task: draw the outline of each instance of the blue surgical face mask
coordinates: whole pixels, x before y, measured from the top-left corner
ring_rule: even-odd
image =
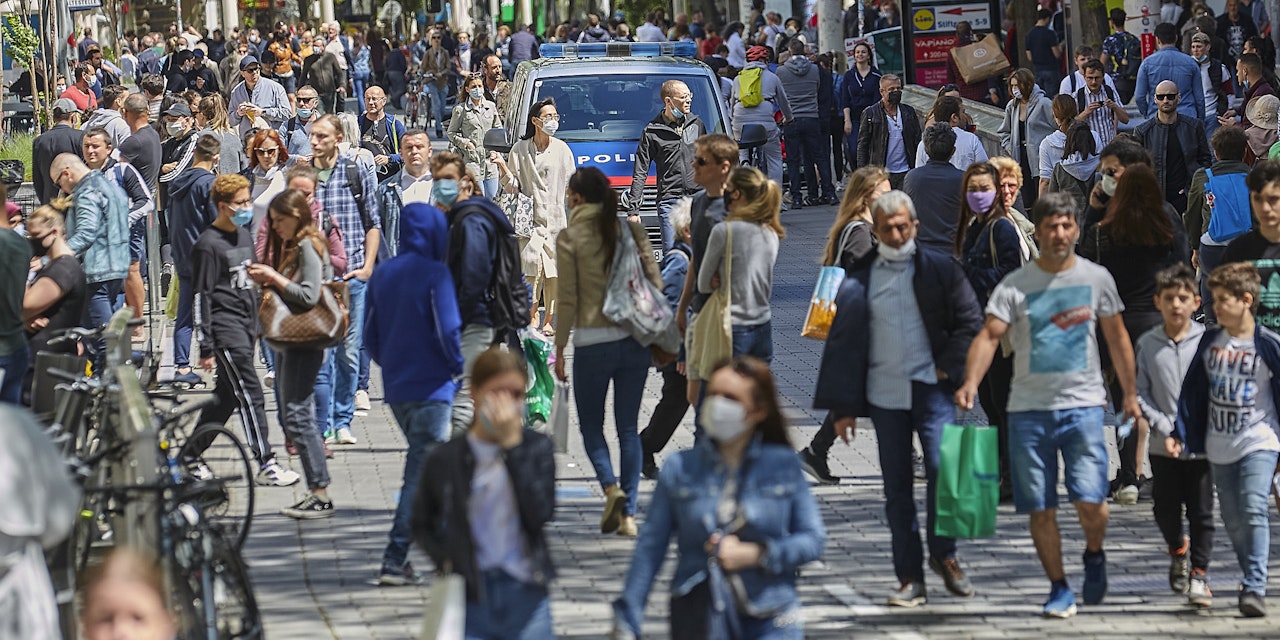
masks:
[[[673,118],[677,121],[681,121],[685,119],[686,115],[679,107],[673,105],[671,108],[671,113]]]
[[[252,222],[253,216],[253,210],[251,206],[235,210],[232,219],[233,224],[237,226],[244,226]]]
[[[484,91],[482,87],[472,87],[469,91],[470,97],[475,100],[479,100],[483,99],[484,95]]]
[[[438,179],[433,182],[432,189],[432,195],[433,199],[436,203],[447,207],[452,206],[457,199],[459,194],[459,184],[457,179]]]
[[[313,117],[314,113],[314,109],[306,108],[299,108],[297,111],[297,119],[304,121],[309,121]]]

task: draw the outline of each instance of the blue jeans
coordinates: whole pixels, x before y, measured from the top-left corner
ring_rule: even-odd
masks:
[[[332,430],[350,428],[354,413],[354,396],[357,388],[360,365],[360,354],[363,338],[363,328],[367,282],[356,277],[347,281],[349,292],[349,327],[344,343],[334,348],[336,356],[333,363],[332,392]]]
[[[0,357],[0,375],[3,379],[0,383],[0,403],[20,404],[24,379],[32,356],[29,352],[28,347],[25,343],[11,353]]]
[[[1109,458],[1104,435],[1104,410],[1102,406],[1047,411],[1009,412],[1009,455],[1015,507],[1018,513],[1030,513],[1058,507],[1057,479],[1058,475],[1058,452],[1062,453],[1068,497],[1071,501],[1098,504],[1106,502],[1109,486]]]
[[[465,640],[541,640],[554,639],[548,590],[543,586],[522,582],[500,570],[496,569],[482,572],[484,600],[467,602]]]
[[[176,368],[186,368],[190,366],[190,356],[194,317],[193,318],[194,295],[193,285],[190,277],[179,276],[179,295],[174,334],[174,364]]]
[[[362,116],[365,112],[364,94],[370,79],[368,75],[352,75],[352,81],[353,93],[358,106],[358,111]]]
[[[88,298],[84,316],[85,326],[92,328],[99,327],[107,324],[114,312],[120,307],[123,290],[124,278],[88,284],[87,289]],[[99,354],[95,359],[95,366],[101,366],[105,354],[106,344],[105,339],[99,339],[96,346]],[[188,330],[188,344],[190,339],[190,330]]]
[[[924,560],[913,488],[913,432],[918,433],[923,450],[927,486],[926,513],[926,537],[930,556],[941,561],[954,556],[956,551],[956,539],[935,535],[935,487],[943,426],[956,418],[951,386],[945,383],[931,384],[912,382],[912,407],[908,410],[883,409],[871,404],[868,411],[876,432],[886,500],[885,509],[890,530],[895,574],[900,581],[920,582],[924,579]]]
[[[405,564],[411,541],[410,520],[423,463],[434,447],[448,439],[451,407],[448,401],[423,401],[391,404],[391,409],[408,443],[403,473],[402,485],[392,527],[382,563],[383,569],[398,572]]]
[[[1198,258],[1200,266],[1199,286],[1202,299],[1202,304],[1201,308],[1205,314],[1207,323],[1216,323],[1216,315],[1212,308],[1213,299],[1211,290],[1208,284],[1208,278],[1213,269],[1221,265],[1227,246],[1216,246],[1202,243],[1198,250]]]
[[[499,184],[499,178],[489,178],[481,181],[482,190],[485,198],[490,199],[496,198],[498,194]]]
[[[1231,464],[1212,464],[1213,478],[1217,486],[1222,518],[1243,575],[1242,582],[1244,591],[1265,595],[1266,590],[1269,552],[1268,498],[1277,460],[1277,451],[1256,451]]]
[[[331,433],[333,420],[333,396],[334,362],[340,355],[341,345],[324,350],[324,358],[315,379],[314,393],[315,415],[317,430],[323,437]]]
[[[656,207],[660,230],[662,245],[662,249],[664,253],[668,252],[673,248],[675,238],[674,229],[670,221],[670,212],[673,206],[678,202],[679,198],[671,198],[659,202]]]
[[[772,361],[773,352],[771,320],[758,325],[749,326],[736,324],[732,326],[732,352],[734,356],[745,355],[754,356],[768,363]]]
[[[602,488],[618,484],[628,497],[624,515],[636,514],[637,492],[642,462],[642,448],[638,434],[638,416],[651,357],[648,349],[630,337],[620,340],[576,348],[573,366],[574,395],[585,448]],[[607,393],[611,380],[614,384],[614,417],[619,440],[621,480],[614,476],[609,447],[603,432]]]
[[[807,185],[809,197],[816,198],[822,195],[822,186],[830,184],[830,166],[820,158],[821,142],[821,127],[818,118],[795,118],[792,124],[784,129],[784,135],[787,145],[787,164],[789,187],[793,203],[800,204],[797,199],[801,193],[801,170]],[[822,185],[818,181],[818,174],[815,170],[815,164],[819,165],[820,170],[825,168]]]
[[[436,130],[440,131],[444,125],[443,120],[443,109],[446,99],[447,87],[439,87],[433,82],[426,83],[426,91],[431,98],[431,113],[434,120]]]
[[[1215,131],[1221,126],[1217,118],[1216,109],[1208,110],[1202,121],[1204,125],[1206,136],[1210,139]]]
[[[367,350],[362,344],[359,354],[359,370],[357,382],[357,390],[368,390],[370,374],[371,358]]]

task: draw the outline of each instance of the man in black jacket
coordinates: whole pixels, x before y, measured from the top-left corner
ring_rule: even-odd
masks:
[[[1212,165],[1212,157],[1202,123],[1192,118],[1184,117],[1178,113],[1177,107],[1181,97],[1179,88],[1173,81],[1165,80],[1157,85],[1155,95],[1158,110],[1155,118],[1149,119],[1134,129],[1133,135],[1152,155],[1156,175],[1166,201],[1178,211],[1185,211],[1187,204],[1187,189],[1195,172],[1201,168]]]
[[[52,108],[54,126],[36,138],[33,142],[32,159],[33,169],[32,173],[34,186],[41,204],[46,204],[59,195],[60,188],[49,179],[47,168],[51,166],[54,158],[63,153],[81,154],[83,133],[76,128],[81,112],[70,99],[61,98],[54,101]]]
[[[525,365],[522,357],[493,347],[481,354],[476,363],[476,400],[481,410],[464,437],[457,437],[436,447],[426,460],[416,496],[411,528],[416,541],[431,557],[436,567],[465,578],[468,604],[467,627],[468,637],[539,638],[552,636],[547,587],[555,573],[543,529],[555,514],[555,470],[554,446],[548,437],[523,428],[522,405],[525,392]],[[484,531],[483,539],[474,538],[472,531]]]
[[[935,497],[940,442],[944,425],[956,419],[952,397],[956,382],[963,380],[965,358],[970,342],[981,327],[982,316],[975,296],[960,265],[948,255],[915,246],[918,222],[911,198],[901,191],[892,191],[878,198],[871,206],[875,234],[880,240],[877,259],[845,280],[836,299],[837,311],[823,355],[815,396],[815,408],[832,411],[836,433],[849,442],[857,417],[871,417],[876,432],[892,546],[894,569],[900,584],[888,597],[889,606],[913,607],[925,603],[924,561],[913,489],[913,432],[918,433],[923,448],[928,491],[926,522],[930,567],[942,577],[948,591],[963,598],[975,592],[956,558],[956,539],[935,534]]]
[[[674,233],[669,218],[670,210],[677,200],[699,190],[693,179],[693,141],[707,132],[705,126],[696,114],[691,111],[692,93],[684,82],[677,80],[668,80],[661,86],[660,93],[664,108],[645,128],[638,144],[628,202],[628,217],[635,222],[640,222],[639,212],[643,199],[643,192],[651,160],[656,164],[657,193],[656,200],[664,253],[670,250],[674,242]]]
[[[907,171],[914,167],[914,152],[921,139],[920,121],[914,109],[902,103],[902,80],[897,75],[889,74],[880,77],[880,87],[881,101],[866,108],[863,112],[857,140],[857,167],[873,164],[885,167],[889,171],[891,187],[901,190]]]

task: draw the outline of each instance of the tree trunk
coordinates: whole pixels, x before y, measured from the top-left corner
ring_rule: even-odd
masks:
[[[1105,0],[1084,0],[1077,11],[1078,20],[1081,30],[1081,43],[1090,47],[1095,51],[1095,56],[1100,55],[1102,42],[1110,34],[1109,25]],[[1070,64],[1074,65],[1074,60]]]
[[[1038,8],[1036,0],[1010,0],[1006,8],[1006,12],[1011,12],[1016,28],[1015,54],[1013,68],[1029,67],[1030,65],[1025,53],[1025,43],[1027,34],[1035,24],[1035,15]]]

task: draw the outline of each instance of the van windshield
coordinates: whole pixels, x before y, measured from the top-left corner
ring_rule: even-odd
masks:
[[[661,85],[674,76],[650,76],[634,74],[548,77],[536,82],[532,103],[548,97],[554,98],[561,120],[556,137],[566,141],[613,141],[638,140],[644,128],[664,106],[659,94]],[[708,76],[682,75],[677,78],[686,83],[693,95],[692,110],[702,119],[709,133],[725,133],[714,91]]]

